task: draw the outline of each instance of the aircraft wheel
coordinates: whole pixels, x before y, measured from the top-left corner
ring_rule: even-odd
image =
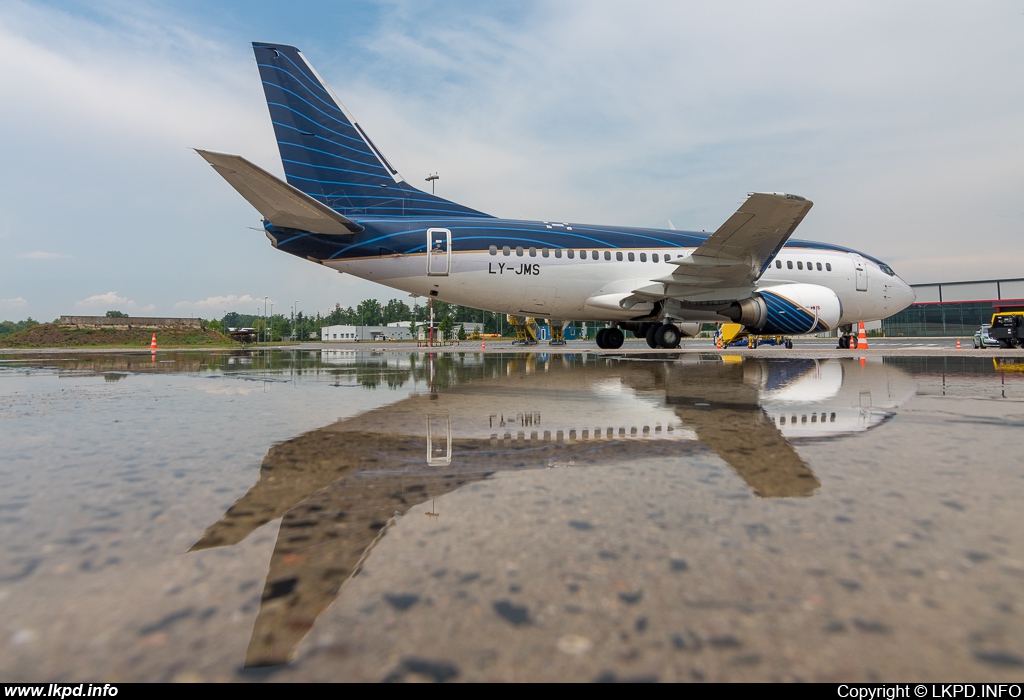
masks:
[[[663,324],[656,330],[655,339],[658,347],[669,349],[678,347],[681,339],[681,332],[672,324]]]
[[[651,324],[650,323],[645,335],[646,341],[650,348],[655,349],[659,346],[656,337],[657,332],[660,327],[660,324]]]
[[[624,334],[622,330],[618,328],[606,328],[604,339],[605,347],[609,349],[618,349],[623,345],[624,339]]]
[[[596,343],[599,348],[604,349],[607,347],[606,343],[607,331],[610,330],[606,328],[602,328],[597,332],[595,339]]]
[[[793,343],[791,339],[786,339],[785,344],[785,348],[788,349],[792,349],[793,347]]]

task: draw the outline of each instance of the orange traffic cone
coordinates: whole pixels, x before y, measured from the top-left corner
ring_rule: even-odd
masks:
[[[865,328],[863,321],[860,321],[857,342],[857,349],[869,349]]]
[[[486,350],[486,344],[485,340],[482,340],[481,346],[481,350]]]
[[[155,352],[158,348],[157,342],[156,335],[154,332],[152,335],[151,346],[150,344],[151,351]]]
[[[961,342],[960,338],[957,338],[956,343],[956,349],[960,350],[961,348]]]

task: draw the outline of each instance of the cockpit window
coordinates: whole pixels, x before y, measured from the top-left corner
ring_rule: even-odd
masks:
[[[892,277],[896,276],[895,272],[886,264],[880,264],[879,266],[882,271],[886,274]]]

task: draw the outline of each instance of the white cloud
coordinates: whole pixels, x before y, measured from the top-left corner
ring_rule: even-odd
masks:
[[[174,304],[176,309],[193,309],[216,310],[222,311],[227,310],[237,310],[235,307],[242,304],[250,306],[254,304],[264,304],[264,298],[255,298],[248,294],[238,295],[231,294],[224,296],[212,296],[202,300],[196,301],[180,301]],[[273,299],[268,299],[267,304],[275,303]]]
[[[69,255],[58,253],[43,251],[34,251],[26,253],[17,256],[23,259],[41,260],[60,259],[71,257]]]
[[[120,296],[116,292],[112,291],[104,294],[100,294],[94,295],[82,300],[74,302],[76,307],[81,308],[103,306],[111,307],[114,306],[130,308],[134,308],[136,304],[133,300]]]
[[[0,299],[0,308],[20,309],[28,304],[27,300],[21,297],[14,298],[8,298]]]

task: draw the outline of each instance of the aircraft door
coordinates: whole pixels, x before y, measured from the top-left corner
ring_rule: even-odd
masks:
[[[427,276],[446,276],[450,273],[451,261],[451,233],[449,229],[431,228],[427,230]]]
[[[853,258],[855,268],[856,282],[856,291],[868,291],[868,278],[865,261],[859,256],[854,255]]]

